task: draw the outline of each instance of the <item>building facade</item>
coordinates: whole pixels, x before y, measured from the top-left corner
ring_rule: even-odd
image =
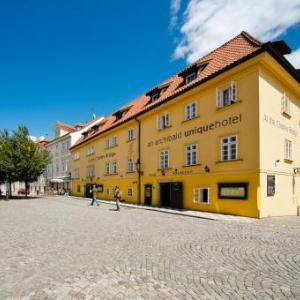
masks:
[[[103,117],[94,117],[90,122],[77,124],[73,126],[57,121],[53,129],[54,135],[54,139],[50,141],[47,145],[47,149],[52,157],[52,162],[47,166],[46,175],[46,179],[48,188],[48,192],[62,194],[66,193],[70,193],[71,189],[71,178],[70,153],[69,148],[76,143],[79,138],[84,130],[88,130],[95,124],[103,119]]]
[[[290,65],[284,57],[291,49],[282,41],[271,43],[262,43],[243,31],[241,34],[106,118],[94,128],[86,132],[71,149],[71,161],[73,173],[73,195],[88,196],[91,184],[97,184],[99,192],[98,197],[104,199],[113,199],[113,190],[116,185],[120,186],[125,202],[224,213],[261,218],[266,216],[293,215],[299,214],[300,196],[300,73]]]

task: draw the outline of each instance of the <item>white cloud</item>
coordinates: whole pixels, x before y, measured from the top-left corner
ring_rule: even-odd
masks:
[[[171,0],[170,11],[171,9],[171,19],[170,23],[171,29],[174,29],[176,27],[178,20],[178,15],[181,5],[181,0]]]
[[[274,39],[282,34],[290,27],[300,22],[300,0],[209,0],[190,0],[183,16],[183,24],[180,29],[180,38],[173,55],[175,59],[178,58],[186,58],[188,62],[192,62],[201,56],[207,53],[233,37],[244,30],[261,40],[266,41]],[[175,17],[178,18],[178,10]]]
[[[286,57],[295,68],[300,68],[300,46],[298,49],[294,51],[289,55],[286,56]]]

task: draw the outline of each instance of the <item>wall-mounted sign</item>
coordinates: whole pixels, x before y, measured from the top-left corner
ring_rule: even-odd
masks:
[[[103,191],[103,185],[102,184],[100,185],[96,185],[97,191],[102,193]]]
[[[273,175],[267,175],[267,196],[274,196],[275,194],[275,176]]]
[[[221,199],[244,199],[244,200],[248,198],[248,183],[243,182],[240,182],[236,183],[219,183],[218,186],[218,197]]]
[[[188,137],[196,135],[201,135],[207,133],[216,129],[229,126],[243,122],[242,121],[242,116],[243,115],[240,114],[232,116],[222,120],[215,120],[215,121],[208,124],[201,125],[199,126],[195,126],[183,132],[179,131],[176,132],[170,135],[166,136],[163,137],[153,141],[147,142],[147,147],[157,146],[164,143],[171,142],[175,141],[184,137]]]
[[[113,152],[111,153],[107,153],[104,155],[100,155],[92,158],[88,160],[89,164],[91,162],[93,162],[97,160],[101,160],[107,158],[111,158],[115,156],[117,154]]]
[[[264,114],[263,119],[263,121],[276,128],[292,135],[295,137],[299,136],[298,135],[298,131],[291,127],[282,123],[281,121],[275,119],[268,115]]]

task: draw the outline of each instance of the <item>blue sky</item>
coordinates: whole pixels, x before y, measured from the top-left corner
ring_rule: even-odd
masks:
[[[189,52],[178,54],[176,50],[187,41],[190,33],[184,30],[184,25],[189,22],[188,6],[200,0],[182,1],[156,0],[146,1],[130,0],[132,1],[56,0],[47,1],[1,0],[0,8],[0,128],[14,129],[19,124],[27,125],[33,135],[52,135],[51,129],[56,119],[72,124],[90,119],[93,113],[100,115],[107,115],[124,103],[128,102],[185,66],[192,57],[203,54],[195,47],[189,45]],[[284,38],[296,51],[299,46],[300,27],[299,22],[294,20],[278,37]],[[230,37],[234,36],[236,32],[229,33]],[[240,31],[248,28],[237,28]],[[176,7],[170,6],[175,3]]]

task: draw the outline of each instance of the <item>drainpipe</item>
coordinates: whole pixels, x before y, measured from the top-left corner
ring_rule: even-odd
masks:
[[[140,139],[141,135],[140,128],[141,130],[141,126],[140,119],[139,121],[136,117],[135,120],[138,124],[138,156],[137,160],[138,172],[138,203],[140,206],[141,202],[141,198],[140,200],[141,194],[141,158],[140,160],[141,154],[141,143]]]

